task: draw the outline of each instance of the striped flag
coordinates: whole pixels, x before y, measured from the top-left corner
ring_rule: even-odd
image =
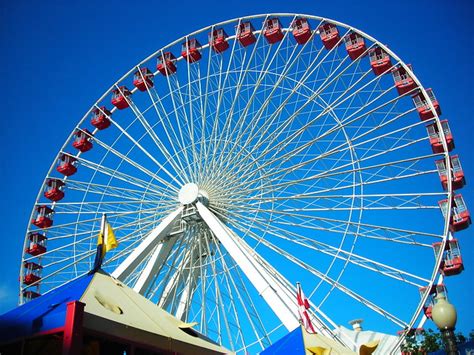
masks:
[[[298,310],[301,324],[302,324],[308,333],[316,334],[316,332],[313,326],[309,315],[308,310],[310,307],[309,301],[305,296],[302,290],[300,283],[298,281],[297,286],[297,296]]]
[[[118,243],[113,230],[107,219],[105,214],[103,214],[101,224],[101,228],[98,237],[97,248],[93,271],[96,271],[101,268],[106,252],[111,250],[117,247]]]

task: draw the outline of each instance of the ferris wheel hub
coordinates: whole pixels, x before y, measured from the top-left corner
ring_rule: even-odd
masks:
[[[204,190],[200,190],[197,184],[193,183],[188,183],[183,185],[180,190],[178,194],[178,198],[181,204],[186,205],[194,203],[198,201],[198,200],[207,205],[209,200],[209,194]]]

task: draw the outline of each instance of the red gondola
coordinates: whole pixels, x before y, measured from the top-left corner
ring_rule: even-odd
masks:
[[[111,123],[110,121],[111,113],[105,106],[103,106],[99,108],[95,108],[92,112],[91,124],[98,129],[101,130],[105,129],[109,127]]]
[[[23,291],[23,296],[26,301],[30,301],[31,300],[39,297],[41,295],[38,293],[30,290],[27,290]]]
[[[23,283],[27,285],[32,285],[30,284],[37,283],[41,278],[41,274],[42,266],[36,263],[32,262],[25,262],[24,265],[24,270]]]
[[[57,171],[66,176],[70,176],[76,173],[77,169],[76,165],[77,159],[69,155],[65,154],[61,154],[60,158],[58,160],[58,165],[56,169]]]
[[[304,44],[308,42],[312,35],[312,33],[308,20],[305,18],[297,18],[292,24],[292,32],[295,39],[298,44]]]
[[[466,183],[464,174],[458,155],[454,155],[449,157],[451,171],[452,183],[452,188],[455,190],[462,188]],[[447,190],[448,180],[448,176],[446,167],[446,163],[444,159],[435,161],[439,176],[444,190]]]
[[[265,25],[264,32],[264,36],[269,44],[273,44],[278,42],[282,40],[284,35],[283,34],[282,27],[280,22],[278,18],[271,18],[266,20]]]
[[[133,85],[143,92],[154,86],[153,79],[153,74],[148,68],[144,67],[145,68],[141,68],[134,73]]]
[[[51,227],[53,223],[52,217],[54,213],[54,212],[50,207],[43,205],[36,207],[36,215],[32,221],[30,222],[39,228],[45,229]]]
[[[112,101],[111,101],[114,106],[121,110],[129,107],[129,103],[130,97],[132,94],[130,90],[125,86],[121,86],[121,87],[114,89],[112,93]]]
[[[44,235],[40,233],[36,232],[30,232],[28,235],[29,243],[25,250],[25,252],[33,256],[37,256],[45,253],[47,249],[46,248],[46,243],[47,237]]]
[[[432,313],[432,308],[434,305],[435,301],[435,297],[439,294],[443,293],[446,297],[447,295],[447,290],[444,284],[434,285],[430,288],[427,286],[419,288],[419,292],[422,299],[429,288],[429,295],[423,307],[424,312],[426,316],[426,317],[431,319]]]
[[[236,26],[237,28],[237,38],[241,45],[245,47],[246,47],[256,42],[256,37],[253,32],[255,31],[254,27],[250,21],[246,21],[248,22],[243,22]]]
[[[320,37],[326,49],[330,50],[336,46],[340,39],[340,37],[338,29],[336,25],[330,23],[326,23],[318,27],[318,29],[320,34]]]
[[[445,276],[451,276],[460,274],[464,269],[463,262],[460,249],[459,244],[457,239],[452,239],[447,241],[445,251],[444,249],[442,262],[440,268],[440,272]],[[438,242],[433,244],[435,255],[439,254],[443,242]]]
[[[176,57],[170,52],[166,52],[164,53],[158,57],[158,61],[157,68],[160,73],[165,76],[171,75],[175,73],[177,70],[177,68],[175,64],[176,60]]]
[[[432,149],[433,153],[440,153],[444,152],[441,136],[440,137],[438,126],[436,122],[426,126]],[[447,120],[441,120],[440,123],[442,127],[446,141],[447,149],[448,147],[448,152],[452,151],[455,147],[454,140]]]
[[[351,60],[355,60],[357,59],[366,51],[366,47],[364,39],[362,36],[354,32],[347,35],[344,38],[346,49]]]
[[[450,224],[450,231],[455,232],[463,230],[469,227],[471,223],[470,213],[469,212],[463,198],[461,194],[458,194],[453,197],[451,208],[451,217],[449,222]],[[446,199],[438,202],[444,217],[446,218],[447,216],[448,200]]]
[[[223,52],[229,48],[229,45],[227,41],[227,37],[228,37],[226,33],[223,28],[217,28],[219,29],[215,29],[208,35],[209,41],[209,43],[214,51],[218,53],[222,53]]]
[[[388,71],[392,65],[390,57],[381,47],[376,47],[369,50],[369,55],[371,67],[375,75],[380,75]]]
[[[402,95],[416,88],[416,84],[404,67],[400,66],[396,67],[392,71],[393,78],[399,95]],[[411,65],[407,65],[410,69],[411,71]]]
[[[191,38],[193,39],[188,39],[186,42],[182,43],[182,48],[181,55],[190,63],[196,62],[200,60],[202,56],[200,51],[201,45],[195,38]]]
[[[91,141],[92,139],[92,134],[86,129],[80,129],[82,130],[77,130],[74,135],[75,135],[75,138],[73,143],[73,147],[84,153],[85,152],[89,151],[92,147],[93,146]]]
[[[421,120],[427,120],[433,118],[434,116],[428,103],[421,91],[412,96],[414,104],[419,114]],[[439,104],[434,95],[432,89],[426,89],[426,92],[432,104],[435,109],[438,116],[442,115],[441,114],[441,110]]]
[[[58,179],[54,179],[50,178],[46,180],[44,195],[44,196],[48,199],[55,202],[62,200],[64,197],[64,193],[63,188],[65,184],[64,182]]]

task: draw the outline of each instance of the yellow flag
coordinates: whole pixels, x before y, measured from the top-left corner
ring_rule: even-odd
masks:
[[[105,238],[105,252],[109,251],[116,248],[118,245],[114,232],[111,226],[107,221],[105,224],[105,234],[104,232]]]

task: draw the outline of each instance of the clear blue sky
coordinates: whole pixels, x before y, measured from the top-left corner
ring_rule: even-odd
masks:
[[[462,193],[474,213],[474,195],[471,183],[474,179],[474,162],[471,146],[474,128],[471,106],[474,97],[472,87],[473,29],[474,4],[468,0],[449,1],[431,0],[386,2],[341,0],[333,2],[321,1],[227,1],[177,1],[173,2],[107,1],[87,4],[76,2],[48,1],[39,3],[31,1],[3,2],[0,6],[1,85],[2,111],[0,118],[2,146],[0,164],[2,202],[1,209],[3,231],[1,240],[0,263],[2,274],[0,278],[0,314],[15,306],[18,286],[18,275],[23,239],[32,205],[53,158],[78,120],[104,91],[124,73],[139,61],[167,43],[192,31],[216,22],[245,15],[276,12],[304,13],[331,18],[355,26],[391,47],[405,62],[412,63],[418,77],[426,87],[433,87],[441,104],[444,117],[449,118],[456,142],[456,152],[460,154],[468,182]],[[473,296],[474,242],[471,229],[459,235],[466,269],[462,275],[447,279],[451,301],[457,306],[459,314],[458,329],[468,333],[474,326]]]

